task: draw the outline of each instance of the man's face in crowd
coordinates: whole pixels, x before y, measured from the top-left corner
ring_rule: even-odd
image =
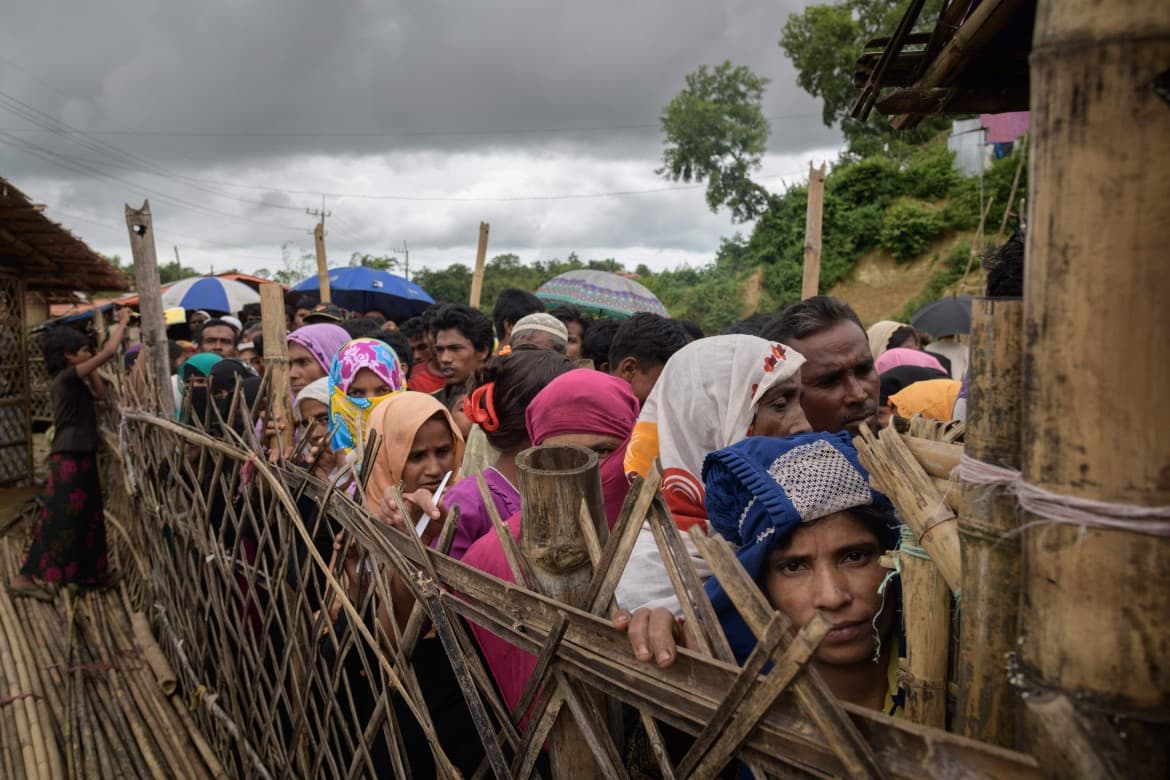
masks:
[[[194,331],[202,327],[203,323],[207,321],[208,317],[206,315],[199,313],[193,313],[188,319],[188,324],[191,330]]]
[[[486,352],[477,352],[469,339],[458,329],[453,328],[439,331],[435,334],[434,349],[440,375],[444,377],[446,384],[463,384],[486,358]]]
[[[637,398],[640,404],[644,404],[665,367],[664,363],[647,366],[640,364],[636,358],[626,357],[619,362],[617,369],[610,373],[621,378],[628,382],[633,393]]]
[[[293,320],[293,329],[301,327],[304,325],[304,317],[310,313],[311,309],[298,308],[295,313]]]
[[[879,380],[865,332],[853,322],[841,321],[831,327],[802,339],[792,339],[789,345],[804,355],[806,360],[801,369],[802,385],[802,406],[814,431],[835,432],[845,430],[856,436],[862,425],[877,426]]]
[[[225,325],[214,325],[202,329],[200,343],[202,352],[212,352],[226,358],[236,356],[236,345],[235,333],[231,326]]]
[[[425,335],[414,338],[409,338],[408,342],[412,351],[412,365],[421,365],[430,362],[432,355],[431,346]]]
[[[579,321],[573,320],[565,324],[568,331],[568,341],[566,355],[573,360],[577,360],[581,358],[581,352],[584,329]]]

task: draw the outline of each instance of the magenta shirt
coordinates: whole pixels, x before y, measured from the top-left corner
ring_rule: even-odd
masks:
[[[446,507],[459,506],[460,516],[449,555],[458,560],[462,559],[475,542],[481,537],[492,532],[492,525],[488,511],[484,504],[474,477],[469,477],[461,480],[445,494],[441,501]],[[500,519],[506,520],[520,511],[521,501],[519,493],[502,474],[492,467],[481,472]]]
[[[536,656],[516,647],[475,623],[469,624],[509,711],[515,708],[535,668]],[[515,582],[503,552],[499,537],[493,532],[482,537],[469,549],[463,559],[464,563],[509,583]],[[515,538],[519,541],[521,514],[517,512],[507,519],[506,524]],[[527,719],[527,713],[519,726],[523,729]]]

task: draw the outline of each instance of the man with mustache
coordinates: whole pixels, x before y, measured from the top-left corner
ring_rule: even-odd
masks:
[[[764,327],[761,335],[764,339],[788,345],[806,357],[801,369],[802,391],[801,403],[812,429],[821,432],[847,431],[856,436],[864,424],[876,429],[878,416],[879,381],[865,331],[857,315],[848,304],[829,296],[814,296],[789,307]]]

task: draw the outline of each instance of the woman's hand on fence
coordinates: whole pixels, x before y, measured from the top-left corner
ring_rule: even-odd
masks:
[[[686,647],[686,638],[681,624],[670,610],[663,608],[640,608],[631,613],[627,610],[620,610],[613,618],[613,627],[626,632],[635,655],[641,661],[655,661],[660,668],[667,668],[676,661],[678,647]]]
[[[415,525],[425,514],[429,519],[420,536],[424,545],[428,545],[441,532],[444,509],[434,503],[434,495],[426,488],[420,489],[403,495],[403,502],[412,518],[403,518],[397,504],[389,493],[382,497],[375,516],[383,522],[399,529],[406,533],[415,533]]]

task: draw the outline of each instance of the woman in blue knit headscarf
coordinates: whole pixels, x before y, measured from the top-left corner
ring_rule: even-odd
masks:
[[[887,498],[872,489],[847,433],[815,433],[783,438],[753,437],[707,456],[703,469],[708,517],[713,529],[737,548],[736,557],[773,606],[789,618],[795,632],[807,624],[818,611],[834,626],[813,655],[812,665],[839,699],[896,715],[901,699],[896,682],[898,650],[897,596],[881,586],[888,572],[879,563],[879,557],[897,544],[897,522]],[[757,642],[716,577],[706,581],[706,588],[737,661],[743,664]],[[648,621],[652,634],[631,628],[631,641],[640,659],[656,658],[661,666],[674,661],[673,645],[662,636],[666,615]]]

